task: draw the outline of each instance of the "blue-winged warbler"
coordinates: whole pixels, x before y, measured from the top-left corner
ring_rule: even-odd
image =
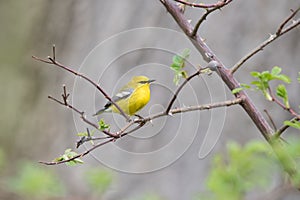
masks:
[[[121,88],[117,94],[112,97],[112,99],[124,112],[125,113],[129,115],[133,115],[141,109],[149,102],[150,98],[150,83],[154,81],[155,80],[150,80],[145,76],[134,76],[126,85]],[[120,113],[118,109],[110,102],[107,102],[103,109],[98,110],[95,115],[98,115],[104,112],[111,112]]]

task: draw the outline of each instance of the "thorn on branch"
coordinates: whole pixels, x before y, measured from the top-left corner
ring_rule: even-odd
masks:
[[[52,53],[53,53],[52,57],[55,62],[56,58],[56,53],[55,44],[53,44],[52,49]]]

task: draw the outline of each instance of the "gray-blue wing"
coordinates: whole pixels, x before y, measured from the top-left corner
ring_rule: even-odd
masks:
[[[119,92],[114,96],[112,98],[113,101],[116,102],[117,102],[130,96],[132,93],[134,89],[133,88],[130,88],[123,90]],[[103,108],[96,112],[97,113],[93,115],[96,115],[101,114],[103,112],[107,110],[105,109],[107,109],[113,104],[109,101],[105,104],[104,108]]]

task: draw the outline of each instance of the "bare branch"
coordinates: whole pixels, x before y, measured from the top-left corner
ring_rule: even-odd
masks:
[[[299,10],[300,8],[299,8],[293,12],[280,26],[276,32],[276,34],[275,35],[271,35],[268,39],[259,45],[242,58],[231,68],[231,72],[232,74],[236,72],[244,63],[256,54],[264,49],[264,47],[265,47],[277,39],[281,36],[297,27],[300,23],[300,19],[295,20],[295,21],[284,29],[283,30],[284,26],[288,23],[288,21],[292,19]]]

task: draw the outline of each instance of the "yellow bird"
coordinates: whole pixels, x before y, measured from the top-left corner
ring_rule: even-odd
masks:
[[[134,76],[126,85],[121,88],[117,94],[112,97],[112,99],[124,112],[125,113],[131,116],[133,115],[140,110],[149,102],[150,98],[150,83],[156,80],[149,80],[149,78],[145,76]],[[109,101],[106,104],[103,108],[98,111],[94,115],[98,115],[104,112],[111,112],[120,113],[118,109]]]

